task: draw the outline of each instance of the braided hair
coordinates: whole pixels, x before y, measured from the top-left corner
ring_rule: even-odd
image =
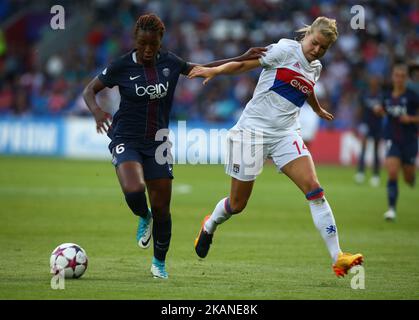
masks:
[[[134,35],[136,39],[138,34],[139,30],[158,32],[162,38],[165,30],[165,26],[164,24],[158,16],[154,14],[144,14],[146,15],[141,15],[138,19],[135,26]]]

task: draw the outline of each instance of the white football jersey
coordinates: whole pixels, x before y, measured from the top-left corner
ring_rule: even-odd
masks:
[[[313,91],[315,83],[319,78],[322,66],[319,60],[315,60],[309,63],[303,53],[301,43],[293,40],[286,39],[282,39],[277,43],[269,46],[265,56],[261,57],[259,60],[263,68],[253,95],[252,99],[247,103],[246,107],[234,128],[247,131],[261,130],[263,133],[263,139],[267,142],[286,135],[292,131],[299,130],[300,126],[298,119],[299,111],[307,98]]]

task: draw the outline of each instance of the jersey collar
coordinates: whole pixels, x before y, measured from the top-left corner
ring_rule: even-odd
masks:
[[[136,49],[133,49],[131,56],[134,63],[137,64],[136,51]],[[157,61],[160,57],[160,52],[158,52],[157,55]]]

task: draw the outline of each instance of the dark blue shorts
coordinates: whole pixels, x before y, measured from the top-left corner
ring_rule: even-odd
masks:
[[[156,160],[156,156],[155,156],[157,147],[146,147],[148,148],[141,147],[132,143],[126,142],[128,143],[120,143],[111,149],[112,157],[112,164],[117,168],[121,163],[129,161],[134,161],[139,163],[143,166],[144,176],[144,180],[150,180],[166,178],[173,179],[173,166],[171,162],[166,162],[163,164],[159,164]]]
[[[382,131],[380,126],[366,122],[362,122],[358,127],[358,132],[362,135],[368,138],[372,138],[376,140],[378,140],[380,139],[382,135]]]
[[[412,141],[408,143],[399,143],[389,140],[387,140],[387,152],[386,157],[395,157],[400,158],[402,163],[407,164],[414,165],[416,161],[416,157],[418,152],[418,142],[416,141]]]

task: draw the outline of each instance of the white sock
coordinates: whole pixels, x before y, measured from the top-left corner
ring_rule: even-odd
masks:
[[[334,217],[331,209],[325,197],[314,200],[309,200],[309,204],[314,224],[319,231],[327,247],[332,258],[333,262],[336,262],[338,255],[341,251],[339,244],[338,233]]]
[[[225,201],[229,198],[225,198],[218,202],[218,203],[215,208],[210,217],[206,222],[204,226],[204,229],[207,233],[212,234],[214,233],[218,225],[221,224],[227,220],[231,217],[231,214],[226,211],[225,208]]]

